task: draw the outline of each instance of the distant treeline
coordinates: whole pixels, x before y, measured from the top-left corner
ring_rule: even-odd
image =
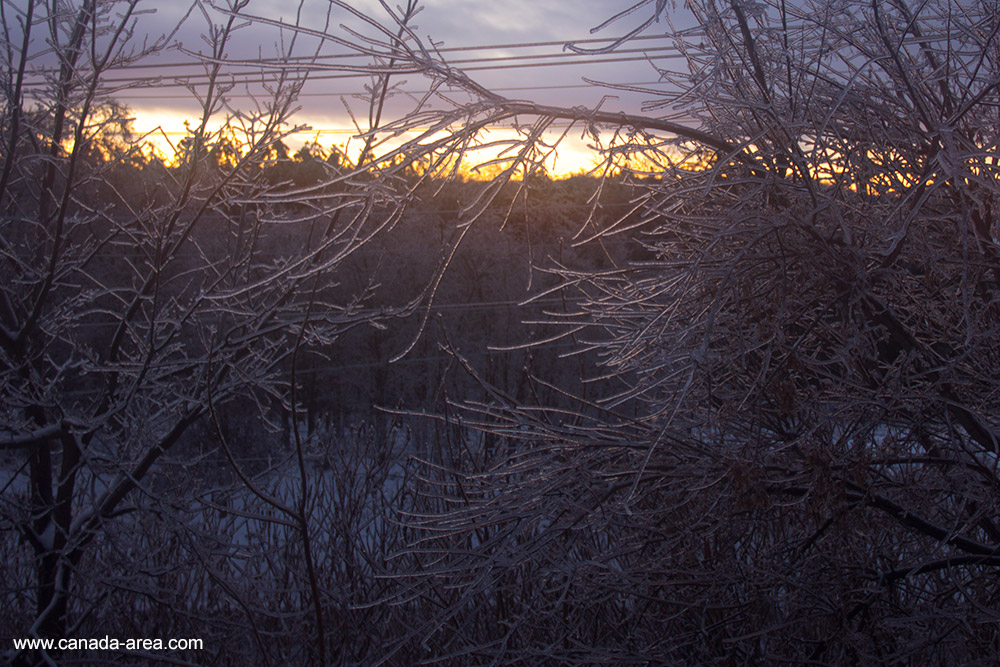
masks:
[[[173,160],[134,140],[126,123],[93,137],[79,167],[91,185],[74,191],[74,204],[83,215],[98,212],[91,225],[123,226],[174,199],[196,155],[200,174],[194,187],[220,190],[205,219],[193,232],[187,261],[174,262],[165,299],[195,287],[183,279],[184,272],[240,252],[242,244],[256,243],[256,258],[276,262],[295,255],[312,228],[369,204],[375,207],[370,228],[385,223],[390,227],[352,253],[317,297],[319,301],[357,312],[358,326],[346,327],[335,339],[306,345],[296,367],[308,429],[324,423],[343,429],[358,420],[385,421],[381,408],[442,413],[452,399],[471,400],[495,387],[519,401],[543,399],[558,404],[559,398],[536,380],[543,379],[588,397],[606,391],[599,383],[586,382],[597,364],[587,353],[564,356],[582,343],[555,324],[572,310],[566,289],[546,294],[558,281],[545,267],[556,265],[587,271],[610,269],[648,253],[633,237],[608,235],[598,243],[577,243],[612,227],[628,228],[640,215],[631,201],[633,189],[626,181],[578,175],[557,180],[541,174],[500,184],[461,176],[433,179],[413,168],[394,173],[396,191],[409,191],[403,215],[397,217],[399,202],[343,204],[350,179],[379,177],[350,175],[356,166],[341,150],[311,142],[294,151],[277,142],[258,173],[255,196],[247,196],[244,181],[239,196],[229,196],[227,180],[243,154],[237,139],[225,136],[199,142],[193,134],[179,141]],[[248,429],[256,431],[240,439],[258,448],[289,437],[290,415],[276,400],[270,422],[285,424],[283,435],[269,434],[253,410],[237,401],[221,408],[224,425],[238,435]],[[156,250],[141,245],[109,247],[99,270],[113,283]],[[100,348],[112,334],[113,324],[95,316],[85,343]],[[262,236],[252,236],[263,218],[281,221]],[[324,194],[329,194],[330,210],[324,210]],[[599,188],[599,203],[590,203]]]

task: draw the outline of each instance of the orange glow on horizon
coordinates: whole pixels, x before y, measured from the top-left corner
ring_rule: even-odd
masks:
[[[861,173],[851,172],[846,155],[826,147],[824,160],[818,164],[809,163],[809,177],[824,185],[841,185],[852,191],[873,195],[897,194],[917,184],[901,166],[901,157],[893,152],[867,152],[864,156],[871,169]],[[657,175],[678,169],[684,171],[699,171],[712,166],[711,156],[696,149],[682,154],[677,147],[660,145],[617,146],[621,150],[613,156],[612,171],[627,170],[637,174]],[[197,121],[197,114],[162,108],[134,109],[133,131],[148,145],[147,149],[164,162],[173,163],[180,141],[189,134],[185,121],[192,128]],[[304,144],[316,143],[325,151],[335,149],[356,162],[364,145],[354,127],[343,126],[342,119],[326,117],[294,119],[306,129],[288,133],[284,142],[293,156]],[[470,146],[464,164],[454,171],[452,161],[437,170],[443,175],[455,172],[463,179],[489,180],[500,174],[509,163],[502,160],[503,142],[517,140],[520,136],[512,129],[490,129],[479,138],[488,146]],[[601,156],[575,128],[563,136],[557,149],[546,155],[543,162],[547,176],[557,179],[604,170]],[[416,131],[380,143],[374,150],[377,155],[389,154],[405,142],[419,137]],[[226,119],[220,114],[208,124],[208,132],[217,133]],[[559,138],[559,131],[554,131],[544,138],[549,143]],[[512,176],[516,181],[524,176],[521,168]],[[442,133],[424,139],[430,141],[446,136]],[[803,145],[807,152],[814,148],[809,141]]]
[[[194,127],[199,120],[196,114],[163,108],[133,109],[133,130],[164,161],[171,162],[181,140],[188,135],[188,127]],[[307,143],[316,143],[326,150],[335,148],[355,161],[359,156],[364,142],[358,138],[356,129],[342,124],[340,119],[322,118],[295,118],[296,122],[308,128],[290,133],[284,141],[292,154]],[[600,155],[577,133],[570,132],[559,143],[558,149],[547,156],[544,162],[546,173],[553,178],[561,178],[586,173],[601,163]],[[496,170],[494,166],[476,167],[501,157],[498,150],[479,149],[469,152],[474,158],[467,161],[460,171],[466,178],[489,178]],[[383,155],[390,152],[407,140],[416,138],[416,132],[381,143],[375,153]],[[493,129],[488,132],[488,141],[493,142],[517,138],[514,130]],[[224,116],[220,114],[208,123],[208,132],[217,132],[224,123]]]

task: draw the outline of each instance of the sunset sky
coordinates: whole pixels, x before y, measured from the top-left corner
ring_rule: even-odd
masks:
[[[654,39],[669,27],[656,22],[641,34],[646,38],[623,46],[613,53],[594,56],[576,55],[555,44],[526,47],[521,44],[619,38],[650,15],[652,7],[644,8],[592,35],[591,30],[624,8],[617,0],[560,0],[548,3],[531,0],[495,0],[489,3],[470,0],[428,0],[413,22],[414,32],[428,45],[432,40],[448,59],[482,85],[507,97],[566,107],[596,107],[605,95],[618,96],[604,100],[602,110],[641,113],[641,103],[651,95],[604,89],[588,84],[584,79],[655,87],[658,76],[647,57],[662,67],[677,67],[665,40]],[[170,50],[153,61],[167,66],[123,71],[124,76],[160,76],[150,87],[123,91],[121,97],[135,113],[135,129],[145,132],[159,127],[171,141],[183,136],[185,119],[194,121],[200,110],[195,96],[178,83],[177,77],[204,73],[204,67],[179,50]],[[346,76],[341,72],[322,72],[315,74],[302,95],[295,121],[313,128],[300,136],[302,141],[317,138],[324,147],[334,144],[356,149],[360,142],[351,139],[353,126],[344,104],[345,100],[360,119],[366,115],[365,103],[356,97],[371,78]],[[292,23],[299,11],[301,25],[320,30],[326,22],[327,1],[307,0],[300,4],[270,0],[253,0],[243,12]],[[230,59],[270,58],[280,51],[278,29],[253,24],[236,32],[227,54]],[[563,142],[554,173],[574,172],[591,167],[594,157],[580,131],[575,129]],[[172,39],[190,52],[204,51],[205,18],[196,10],[187,14]],[[186,5],[160,3],[154,15],[140,17],[140,29],[150,34],[167,31],[185,17]],[[344,37],[342,25],[371,34],[363,23],[342,9],[334,8],[327,31]],[[370,16],[385,22],[386,13],[376,0],[359,0],[350,4]],[[427,89],[428,82],[420,75],[399,76],[402,91],[417,93]],[[253,104],[249,88],[244,84],[232,90],[229,95],[233,107]],[[345,53],[345,48],[332,44],[323,47],[322,54]],[[301,39],[297,53],[307,54],[309,43]],[[403,107],[389,105],[389,118],[401,112]],[[590,47],[603,45],[593,41],[582,45]],[[492,133],[503,137],[503,130]],[[504,48],[481,48],[496,45]]]

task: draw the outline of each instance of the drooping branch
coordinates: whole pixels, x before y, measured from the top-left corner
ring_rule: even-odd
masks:
[[[676,122],[650,117],[631,114],[588,110],[584,108],[566,108],[521,101],[504,100],[495,104],[507,116],[526,115],[533,115],[585,123],[599,123],[622,127],[629,127],[642,131],[658,131],[671,133],[714,149],[722,160],[734,159],[743,164],[759,167],[743,146],[736,145],[712,135]]]

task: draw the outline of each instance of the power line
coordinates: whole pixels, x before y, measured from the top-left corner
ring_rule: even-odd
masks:
[[[563,62],[537,62],[509,64],[485,65],[462,68],[464,72],[479,71],[490,71],[585,65],[597,66],[601,65],[631,62],[648,62],[652,59],[677,58],[682,56],[677,55],[641,56],[629,56],[613,58],[580,58],[576,53],[558,57],[577,58]],[[184,88],[209,81],[210,74],[199,74],[174,77],[169,77],[172,81],[166,81],[159,77],[120,77],[103,79],[103,83],[116,84],[121,88]],[[227,85],[271,84],[263,74],[236,73],[222,76],[222,83]],[[364,78],[369,78],[379,72],[360,71],[340,74],[328,74],[308,77],[308,81],[321,81]],[[307,73],[340,69],[335,67],[326,67],[304,66],[298,71]],[[389,71],[383,73],[398,76],[403,76],[423,73],[420,71],[407,69],[396,72]],[[31,88],[41,88],[50,84],[46,81],[25,81],[24,86]],[[489,63],[502,59],[488,59]]]
[[[492,87],[489,89],[494,92],[513,92],[524,91],[581,89],[596,88],[594,84],[586,83],[582,84],[561,84],[545,86],[526,86]],[[300,93],[297,97],[334,97],[362,95],[362,91],[356,90],[352,91],[334,91],[318,93]],[[616,83],[616,85],[627,86],[641,86],[666,85],[665,81],[643,81],[637,82]],[[176,95],[164,94],[162,95],[130,95],[128,99],[176,99]],[[405,90],[395,89],[390,92],[401,94],[418,95],[427,94],[427,90]],[[226,98],[253,98],[252,94],[227,94]]]
[[[616,39],[604,38],[593,38],[589,39],[512,43],[488,45],[473,45],[450,47],[443,47],[432,49],[437,53],[478,51],[549,47],[564,47],[569,43],[580,44],[613,43]],[[359,52],[354,53],[328,54],[316,56],[290,56],[286,58],[267,58],[243,60],[237,61],[248,66],[261,64],[280,63],[295,61],[313,62],[323,59],[329,60],[333,59],[370,58],[370,54]],[[110,69],[130,69],[180,67],[202,66],[204,61],[196,60],[165,63],[144,63],[112,68]],[[628,42],[651,40],[668,39],[670,35],[643,35],[631,38]],[[579,55],[575,53],[569,53],[568,56]],[[520,56],[525,59],[534,56]]]
[[[357,129],[352,127],[311,128],[285,133],[289,135],[311,135],[315,134],[324,135],[344,135],[355,136],[359,133]],[[550,130],[562,130],[574,127],[582,127],[584,121],[555,121],[546,126]],[[191,133],[183,130],[154,130],[153,135],[158,136],[190,136]],[[511,130],[514,125],[490,124],[482,127],[486,130]],[[432,128],[425,126],[415,126],[407,128],[407,132],[426,132]],[[471,154],[477,147],[471,146],[466,151]]]
[[[657,58],[673,58],[682,57],[676,46],[670,45],[643,49],[619,49],[612,58],[599,58],[584,56],[574,52],[492,56],[461,59],[445,63],[451,65],[486,63],[492,64],[463,68],[469,71],[492,71],[500,68],[537,67],[560,65],[597,64],[640,61],[649,59],[649,54],[658,53]],[[322,61],[340,60],[372,56],[362,53],[348,53],[313,56],[296,56],[285,58],[271,58],[244,60],[234,60],[226,64],[233,68],[261,68],[278,67],[284,69],[288,63],[302,63],[296,66],[298,71],[324,71],[346,69],[342,66],[326,64]],[[495,45],[440,48],[439,52],[459,52],[530,48],[557,46],[565,47],[567,43],[579,44],[613,42],[607,39],[588,39],[499,44]],[[103,79],[106,83],[139,84],[145,82],[152,86],[167,87],[190,84],[199,80],[208,80],[209,73],[173,77],[176,83],[163,83],[160,79],[167,75],[148,77],[116,77]],[[138,69],[172,69],[205,65],[204,61],[192,60],[187,62],[149,63],[138,63],[111,69],[134,71]],[[354,78],[371,76],[372,72],[360,71],[318,78]],[[538,61],[547,59],[565,60],[557,63],[535,62],[503,66],[495,64],[524,60]],[[668,38],[668,35],[644,35],[635,37],[632,41],[639,41]],[[250,73],[238,73],[244,80],[235,83],[251,82]],[[29,86],[40,86],[48,83],[43,81],[24,82]],[[621,54],[644,54],[634,57],[621,57]],[[49,70],[34,71],[35,76],[42,75]]]
[[[554,53],[508,56],[495,56],[461,59],[444,62],[448,65],[453,65],[475,63],[503,62],[568,58],[580,58],[582,54],[561,52]],[[682,57],[676,47],[667,46],[644,49],[628,49],[616,51],[617,55],[628,54],[641,54],[671,52],[676,55],[658,57]],[[295,65],[296,68],[308,70],[320,70],[337,69],[339,65],[326,65],[315,61],[308,61],[303,65]],[[255,61],[245,66],[243,62],[234,64],[238,67],[251,67],[255,66],[270,67],[268,63]],[[282,69],[286,68],[285,63],[274,63],[275,68]]]
[[[449,312],[466,312],[517,309],[536,306],[542,307],[564,305],[565,301],[558,298],[546,298],[548,299],[524,300],[513,300],[486,302],[451,303],[441,304],[433,303],[428,307],[417,308],[418,312],[444,313]],[[113,328],[121,325],[122,320],[99,320],[78,322],[66,327],[66,330],[74,330],[104,328]],[[368,315],[374,317],[382,314],[374,311]],[[148,331],[149,327],[142,327],[141,331]]]

